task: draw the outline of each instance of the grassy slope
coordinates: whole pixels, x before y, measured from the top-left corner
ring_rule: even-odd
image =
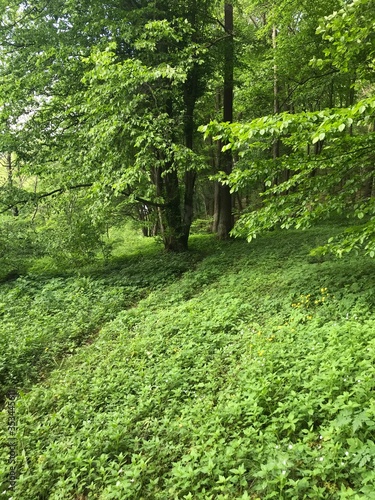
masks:
[[[61,321],[52,321],[58,308],[67,326],[75,310],[90,318],[91,333],[101,326],[100,333],[90,342],[78,347],[90,333],[79,323],[72,342],[70,359],[18,400],[19,474],[15,499],[194,499],[275,498],[296,499],[375,498],[375,448],[374,355],[375,343],[374,292],[375,263],[360,256],[313,263],[307,256],[307,248],[319,244],[331,229],[322,228],[303,233],[273,233],[249,245],[241,242],[219,244],[209,237],[195,240],[192,255],[173,257],[152,252],[142,257],[133,256],[105,276],[96,273],[79,278],[60,278],[58,297],[65,294],[72,310],[62,300],[56,305],[48,317],[57,329]],[[24,364],[24,373],[32,372],[33,358],[50,368],[49,341],[59,356],[64,352],[64,337],[71,339],[68,326],[59,335],[40,335],[32,356],[19,354],[16,368]],[[41,313],[38,303],[56,279],[42,283],[38,278],[39,287],[27,304]],[[18,286],[17,304],[27,297],[25,279],[4,286],[11,295]],[[20,384],[31,384],[41,374],[37,369],[32,377],[14,375]],[[39,329],[35,328],[28,337],[32,345]],[[6,489],[7,465],[1,471]],[[86,304],[87,286],[93,295]],[[4,411],[2,425],[5,431],[6,416]],[[77,286],[83,289],[71,295]]]

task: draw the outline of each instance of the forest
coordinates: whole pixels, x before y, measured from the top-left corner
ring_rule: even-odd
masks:
[[[0,500],[231,499],[375,499],[375,68],[375,0],[232,0],[105,0],[6,0],[0,6]]]

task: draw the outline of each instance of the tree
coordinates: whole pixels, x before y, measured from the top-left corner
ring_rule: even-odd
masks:
[[[331,106],[324,109],[298,111],[296,98],[293,111],[259,117],[247,123],[223,124],[212,123],[203,130],[228,143],[226,147],[236,150],[242,159],[229,176],[222,176],[234,191],[249,183],[264,182],[265,188],[261,193],[262,205],[259,210],[249,209],[238,221],[234,233],[251,239],[261,231],[277,226],[304,228],[316,220],[344,213],[361,222],[348,229],[337,242],[333,240],[319,251],[333,250],[338,254],[363,247],[370,256],[375,256],[375,236],[373,177],[373,147],[374,135],[373,128],[375,101],[373,89],[373,67],[375,42],[372,28],[374,21],[373,0],[359,0],[345,6],[326,17],[317,30],[317,36],[323,35],[319,48],[311,58],[313,72],[310,79],[320,83],[327,78],[337,77],[333,81],[339,92],[328,96]],[[279,158],[266,157],[276,139],[281,143],[281,154]],[[350,81],[351,86],[346,99],[342,98],[343,83]],[[298,33],[303,32],[303,24],[311,22],[302,16]],[[277,36],[278,51],[283,45],[282,33]],[[282,65],[278,64],[278,81],[282,82]],[[280,176],[286,169],[291,173],[287,178]],[[315,92],[321,86],[316,84]]]
[[[45,189],[43,196],[60,189],[69,190],[78,186],[87,191],[86,196],[100,200],[105,208],[113,199],[122,203],[125,197],[131,204],[135,201],[157,208],[165,249],[175,251],[186,250],[193,213],[193,197],[196,173],[205,164],[194,143],[197,139],[195,108],[206,87],[214,61],[209,48],[218,36],[218,28],[211,20],[215,2],[191,0],[182,4],[174,1],[136,2],[63,2],[57,0],[47,3],[35,1],[33,5],[14,2],[3,8],[1,42],[4,65],[1,71],[1,82],[7,85],[7,103],[12,109],[12,120],[23,124],[14,133],[14,151],[23,170],[40,178]]]
[[[224,28],[227,36],[225,42],[224,48],[223,93],[223,121],[230,123],[233,121],[234,66],[233,5],[230,3],[225,3],[224,8]],[[234,222],[232,211],[232,197],[229,186],[219,182],[216,191],[216,206],[217,212],[216,229],[219,239],[224,239],[228,238]],[[219,169],[229,175],[232,171],[232,164],[233,162],[231,150],[220,151],[219,156]]]

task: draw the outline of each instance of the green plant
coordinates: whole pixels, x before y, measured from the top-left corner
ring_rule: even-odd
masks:
[[[372,260],[347,257],[342,260],[310,264],[303,246],[324,236],[333,229],[321,226],[304,234],[276,232],[249,245],[244,242],[216,242],[213,238],[200,236],[192,241],[193,255],[173,256],[155,253],[142,260],[133,255],[123,269],[114,267],[105,278],[96,276],[59,281],[72,303],[71,315],[84,304],[75,291],[81,286],[94,302],[93,324],[103,324],[99,336],[80,347],[43,381],[21,396],[17,404],[19,448],[17,494],[20,498],[165,499],[210,499],[256,498],[315,499],[370,498],[375,484],[373,435],[375,430],[373,387],[374,374],[374,296],[369,285],[375,276]],[[62,299],[55,279],[39,285],[40,310],[52,311]],[[148,290],[136,307],[118,308],[116,298],[123,286],[123,299],[128,293],[131,279]],[[17,302],[30,288],[30,282],[20,281]],[[7,485],[7,465],[0,470],[4,490]],[[109,307],[102,303],[107,294],[114,305]],[[101,315],[107,310],[105,325]],[[67,297],[61,309],[67,309]],[[5,430],[5,412],[1,424]]]

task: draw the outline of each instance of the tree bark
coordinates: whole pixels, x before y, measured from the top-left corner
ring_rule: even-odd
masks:
[[[156,192],[158,196],[162,196],[164,200],[164,206],[159,211],[159,215],[161,228],[161,232],[165,250],[173,252],[181,252],[187,250],[187,242],[183,236],[183,229],[181,207],[181,199],[179,182],[177,170],[173,158],[169,161],[165,161],[164,168],[157,168],[155,177],[156,185]],[[173,116],[173,104],[171,96],[166,103],[166,110],[171,119]]]
[[[184,120],[184,126],[185,146],[192,151],[194,150],[194,130],[195,126],[194,119],[194,111],[199,92],[199,69],[197,65],[194,65],[185,83],[184,90],[185,115]],[[188,247],[188,240],[193,219],[193,206],[194,192],[196,177],[196,171],[187,168],[184,175],[184,200],[182,212],[183,236],[183,241],[187,250]]]
[[[278,75],[276,61],[276,53],[275,53],[277,45],[276,39],[277,37],[277,31],[276,26],[273,26],[272,33],[272,44],[274,55],[275,61],[274,59],[273,74],[273,83],[274,105],[274,113],[277,114],[280,112],[279,97],[279,90]],[[273,159],[279,158],[280,154],[280,141],[277,137],[273,144]]]
[[[233,90],[234,84],[233,80],[234,64],[233,18],[233,5],[227,2],[224,7],[225,20],[224,23],[226,32],[228,36],[225,42],[224,63],[224,89],[223,112],[224,122],[233,122]],[[225,239],[229,238],[229,234],[233,227],[234,223],[234,219],[232,213],[232,197],[229,186],[220,184],[219,187],[219,205],[217,229],[217,234],[219,239]],[[233,162],[231,150],[221,152],[219,157],[220,169],[229,175],[232,171],[232,166]]]
[[[218,228],[220,209],[220,183],[215,181],[214,188],[214,208],[213,215],[212,232],[216,233],[218,232]]]
[[[176,169],[172,168],[167,170],[163,177],[164,185],[164,197],[166,206],[165,209],[165,222],[163,238],[165,250],[175,252],[187,251],[187,240],[184,236],[183,226],[181,218],[181,203],[178,178]]]

